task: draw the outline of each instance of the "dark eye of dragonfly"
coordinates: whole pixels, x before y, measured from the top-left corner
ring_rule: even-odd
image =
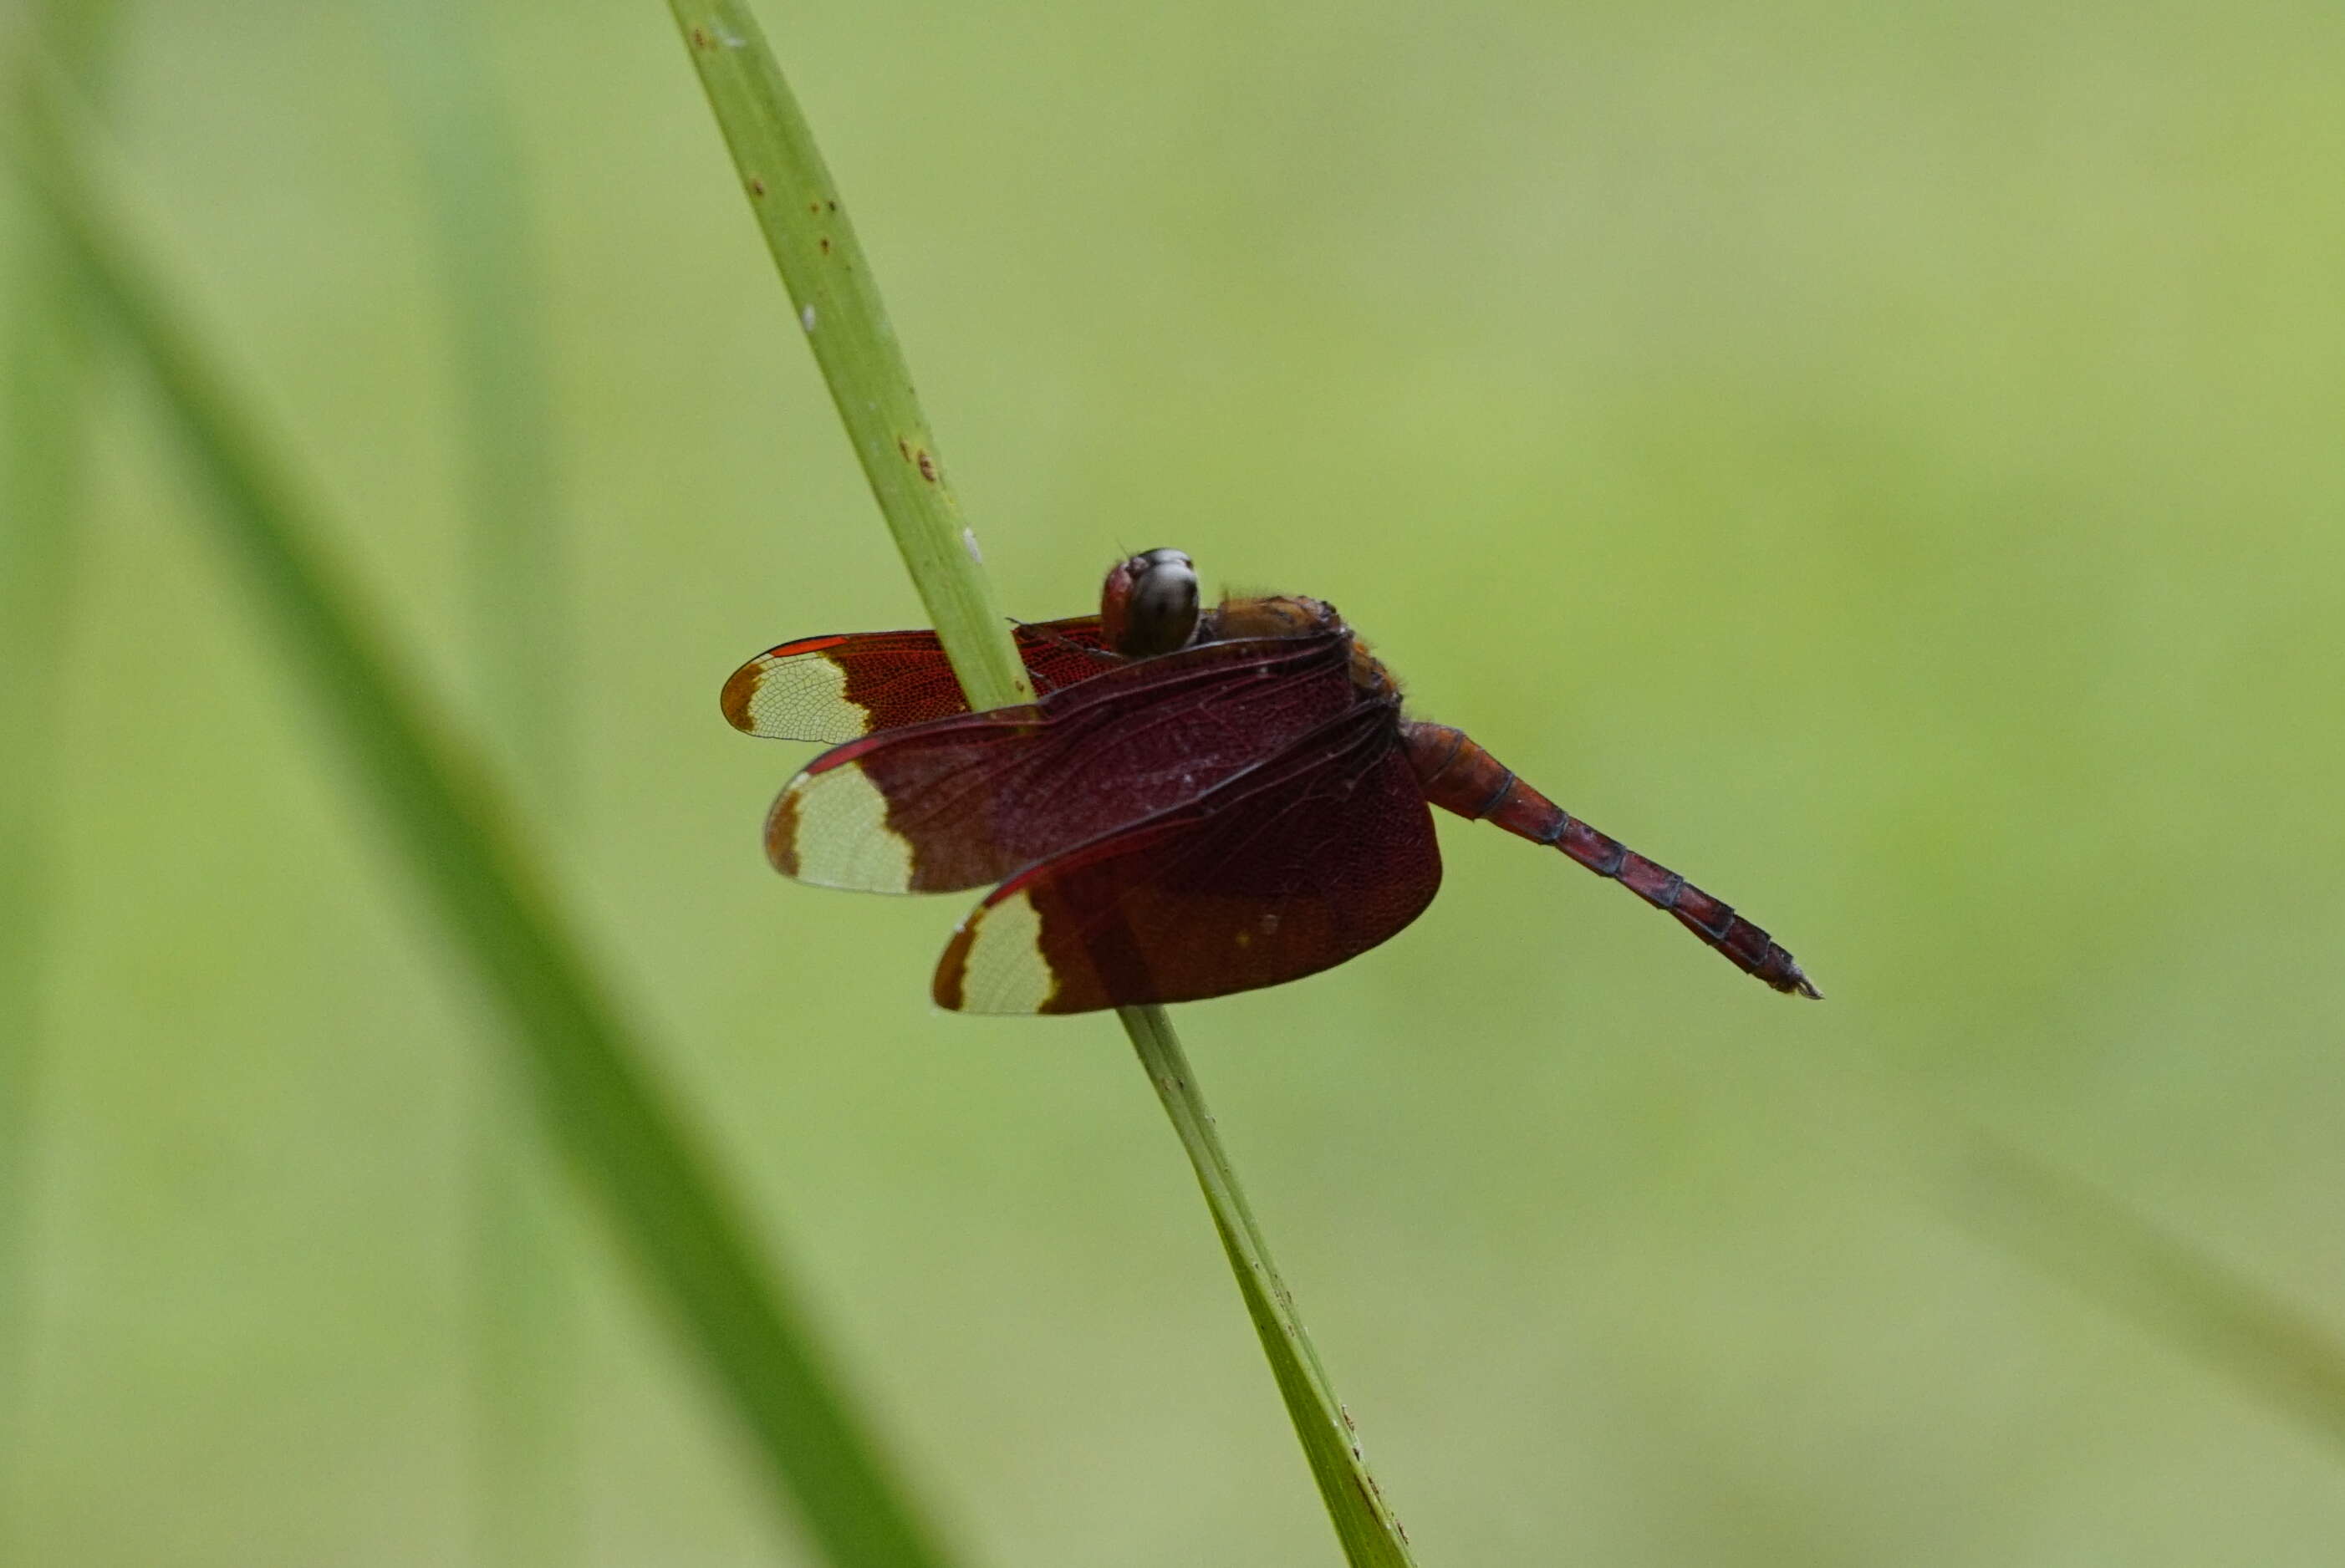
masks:
[[[1188,645],[1195,634],[1200,618],[1198,582],[1193,564],[1183,551],[1158,548],[1132,557],[1112,568],[1103,589],[1101,616],[1104,639],[1118,652],[1133,659],[1173,652]]]
[[[777,871],[805,883],[878,892],[942,892],[1000,884],[958,928],[936,968],[930,996],[943,1009],[1000,1014],[1069,1013],[1226,996],[1312,976],[1376,946],[1415,920],[1441,885],[1440,855],[1428,805],[1494,825],[1618,883],[1772,990],[1813,998],[1821,994],[1787,949],[1723,901],[1569,814],[1457,729],[1401,718],[1396,687],[1326,602],[1299,594],[1227,599],[1202,616],[1195,571],[1182,551],[1157,549],[1119,562],[1105,576],[1100,614],[1018,627],[1018,651],[1041,695],[1033,705],[972,713],[938,635],[926,630],[817,636],[769,650],[738,669],[720,694],[727,720],[752,734],[839,741],[790,780],[766,819],[766,854]]]

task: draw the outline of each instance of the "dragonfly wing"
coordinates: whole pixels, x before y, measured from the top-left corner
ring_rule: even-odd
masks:
[[[1404,928],[1430,903],[1440,883],[1440,861],[1429,811],[1397,738],[1392,705],[1365,702],[1194,800],[1074,847],[1021,872],[990,895],[955,933],[937,968],[932,995],[947,1009],[998,1014],[1073,1013],[1120,1006],[1197,1000],[1282,983],[1325,970],[1373,947]]]
[[[741,666],[726,683],[719,700],[727,721],[744,733],[767,738],[839,743],[888,729],[967,713],[969,707],[935,632],[920,630],[822,636],[799,640],[763,652]],[[1112,668],[1118,660],[1105,650],[1096,615],[1014,628],[1015,642],[1039,694],[1062,689]]]
[[[1049,855],[1192,799],[1345,710],[1353,701],[1346,642],[1335,635],[1207,644],[1117,666],[1027,704],[884,731],[826,752],[787,784],[766,820],[767,856],[783,874],[822,885],[880,892],[948,891],[986,885]]]

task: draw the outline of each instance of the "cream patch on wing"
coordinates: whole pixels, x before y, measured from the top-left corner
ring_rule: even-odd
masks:
[[[836,742],[857,738],[870,731],[869,711],[847,698],[848,671],[823,651],[779,657],[762,655],[744,665],[728,683],[722,700],[726,717],[743,732],[766,738]]]
[[[1021,891],[975,911],[964,926],[964,942],[960,942],[959,1010],[982,1014],[1024,1015],[1042,1012],[1057,988],[1055,977],[1041,946],[1041,919],[1028,894]]]
[[[776,804],[769,823],[768,853],[777,868],[805,883],[848,890],[902,893],[911,888],[914,855],[911,843],[887,824],[888,801],[858,764],[848,763],[819,773],[803,773],[791,780]]]

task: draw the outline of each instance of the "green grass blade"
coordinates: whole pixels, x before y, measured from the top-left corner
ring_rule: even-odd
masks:
[[[467,561],[465,622],[472,683],[488,732],[504,742],[511,769],[541,811],[556,812],[569,797],[563,531],[541,321],[544,288],[530,249],[529,190],[490,65],[483,17],[453,0],[377,0],[372,18],[412,135],[447,313]],[[493,1568],[553,1568],[578,1556],[577,1371],[582,1362],[576,1270],[564,1248],[565,1196],[548,1170],[540,1130],[506,1075],[483,1074],[475,1097],[470,1157],[473,1521],[481,1561]]]
[[[963,533],[871,270],[792,93],[747,6],[729,0],[671,0],[671,5],[760,226],[876,496],[972,705],[982,709],[1020,700],[1026,691],[1014,648],[969,536]],[[1279,1388],[1348,1560],[1357,1565],[1408,1564],[1406,1541],[1385,1504],[1250,1212],[1163,1009],[1126,1008],[1119,1015],[1189,1155]]]
[[[71,599],[85,367],[69,278],[61,278],[43,238],[18,224],[5,258],[7,338],[0,357],[0,1545],[8,1533],[25,1380],[31,1365],[34,1152],[39,1129],[48,948],[56,901],[54,828],[66,609]]]
[[[1954,1142],[1943,1167],[1946,1182],[1938,1196],[1956,1220],[2222,1372],[2250,1395],[2294,1418],[2333,1445],[2345,1446],[2345,1346],[2331,1327],[2316,1320],[2110,1193],[2006,1140],[1973,1130]]]
[[[1370,1473],[1347,1411],[1340,1405],[1256,1226],[1184,1054],[1162,1007],[1121,1008],[1120,1016],[1194,1169],[1248,1310],[1349,1563],[1403,1566],[1412,1562],[1406,1535]]]
[[[374,9],[394,82],[408,107],[448,322],[471,600],[465,619],[475,687],[533,799],[562,799],[569,791],[566,584],[564,523],[543,322],[546,286],[532,244],[530,194],[486,48],[479,8],[451,0],[379,0]]]
[[[150,375],[163,410],[213,502],[206,513],[314,695],[355,788],[367,799],[457,956],[499,1008],[548,1128],[685,1340],[745,1422],[772,1492],[795,1507],[808,1533],[830,1562],[857,1568],[925,1568],[946,1561],[848,1405],[778,1270],[752,1247],[740,1211],[653,1072],[643,1043],[607,996],[545,888],[541,873],[478,764],[418,693],[314,545],[314,516],[222,376],[114,224],[71,131],[36,115],[19,161],[93,298]]]
[[[0,257],[0,1556],[6,1556],[16,1494],[11,1461],[19,1452],[24,1380],[31,1366],[32,1160],[37,1139],[47,951],[55,900],[54,840],[64,682],[96,365],[86,302],[68,258],[44,227],[12,210]],[[111,0],[33,7],[19,25],[40,25],[62,67],[90,86],[98,76],[115,17]]]
[[[36,1130],[46,950],[55,890],[53,838],[67,608],[72,601],[89,359],[77,285],[50,237],[29,222],[14,223],[6,259],[7,339],[0,352],[0,1456],[12,1455],[28,1353],[32,1151]]]
[[[964,689],[980,708],[1028,699],[1031,693],[990,579],[978,563],[975,539],[964,523],[855,228],[787,85],[746,5],[727,0],[671,0],[671,5],[758,222],[882,513]]]
[[[2117,1314],[2228,1381],[2237,1391],[2304,1425],[2345,1456],[2345,1339],[2337,1329],[2222,1259],[2217,1253],[2071,1168],[1991,1130],[1872,1060],[1845,1055],[1836,1057],[1832,1081],[1857,1098],[1824,1114],[1866,1130],[1863,1142],[1874,1152],[1852,1179],[1903,1184],[1917,1202],[2044,1276]]]

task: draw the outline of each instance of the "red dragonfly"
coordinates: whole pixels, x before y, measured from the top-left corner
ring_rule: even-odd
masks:
[[[756,736],[838,743],[789,781],[766,817],[766,853],[781,874],[820,885],[884,893],[993,889],[957,929],[934,974],[933,999],[945,1009],[999,1014],[1061,1013],[1207,998],[1294,980],[1340,964],[1396,935],[1430,904],[1442,875],[1429,804],[1553,847],[1668,913],[1731,963],[1782,993],[1821,996],[1789,953],[1721,901],[1564,812],[1457,729],[1403,718],[1396,683],[1327,602],[1296,595],[1230,600],[1203,611],[1189,557],[1158,549],[1122,561],[1106,575],[1101,615],[1016,627],[1016,643],[1040,696],[1031,703],[971,713],[933,632],[913,631],[811,637],[758,654],[725,683],[721,707],[736,728]]]

